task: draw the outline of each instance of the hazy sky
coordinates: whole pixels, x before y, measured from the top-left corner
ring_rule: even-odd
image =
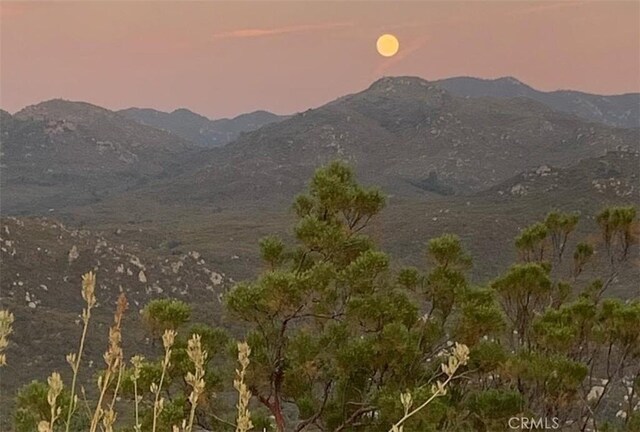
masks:
[[[462,75],[490,78],[511,75],[541,90],[568,88],[598,93],[618,93],[640,91],[640,1],[544,1],[528,2],[512,0],[500,2],[366,1],[320,2],[163,2],[159,1],[103,2],[0,2],[0,106],[12,113],[29,104],[56,97],[86,101],[113,109],[135,106],[171,110],[183,106],[213,118],[261,109],[287,114],[320,105],[342,95],[365,88],[378,77],[388,75],[415,75],[431,79]],[[384,58],[375,51],[376,38],[385,31],[397,35],[401,49],[395,57]]]

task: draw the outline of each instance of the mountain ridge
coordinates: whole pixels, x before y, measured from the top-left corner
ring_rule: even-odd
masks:
[[[206,147],[216,147],[225,145],[236,138],[242,133],[257,129],[269,123],[280,121],[287,117],[278,115],[262,110],[241,114],[235,117],[212,120],[202,115],[185,108],[180,108],[170,112],[165,112],[149,108],[127,108],[117,112],[122,115],[146,125],[170,132],[190,141]]]
[[[182,159],[199,150],[197,146],[174,135],[133,121],[104,108],[82,102],[73,102],[56,99],[27,107],[12,116],[3,116],[2,133],[0,137],[3,152],[2,159],[3,211],[36,213],[73,204],[92,202],[104,196],[119,193],[154,178],[178,171]]]
[[[421,195],[426,193],[415,185],[435,175],[440,183],[457,193],[471,193],[490,187],[523,171],[543,164],[568,165],[583,157],[599,156],[609,150],[635,150],[638,146],[639,130],[618,128],[586,121],[570,114],[556,111],[543,103],[526,98],[466,98],[453,95],[434,83],[416,77],[382,78],[360,93],[344,96],[321,107],[303,112],[283,121],[246,133],[223,148],[204,151],[201,155],[204,164],[200,168],[161,186],[158,192],[167,196],[214,202],[230,199],[264,200],[272,196],[289,197],[303,186],[315,167],[334,159],[343,159],[352,163],[365,182],[377,184],[394,194]]]
[[[595,157],[614,150],[637,150],[640,130],[613,127],[585,120],[530,98],[462,97],[445,90],[439,83],[415,77],[383,77],[359,92],[341,97],[320,107],[242,133],[225,146],[206,149],[176,135],[131,119],[125,115],[90,104],[56,99],[27,107],[14,115],[2,114],[4,124],[23,125],[3,132],[4,163],[10,165],[2,177],[8,180],[10,211],[44,211],[59,199],[65,208],[65,196],[84,195],[74,204],[92,202],[127,192],[159,197],[162,202],[186,202],[225,203],[287,200],[301,189],[315,168],[334,159],[343,159],[354,165],[364,181],[380,185],[392,194],[427,199],[431,195],[470,194],[487,189],[520,173],[545,164],[562,167],[585,157]],[[47,194],[47,188],[75,184],[90,185],[89,190],[61,189],[38,205],[25,206],[25,196]],[[199,121],[211,121],[182,107],[171,114]],[[46,152],[51,143],[65,144],[66,159]],[[510,85],[520,87],[524,85],[514,79],[503,78]],[[172,115],[147,109],[153,115]],[[254,112],[244,116],[261,115],[265,112]],[[59,163],[58,169],[50,167],[51,162]],[[109,167],[102,172],[95,164]],[[149,153],[139,157],[140,151]],[[105,184],[96,184],[106,178]]]
[[[600,122],[613,126],[631,128],[640,127],[640,93],[633,92],[609,95],[594,94],[576,90],[565,89],[546,92],[538,90],[524,83],[513,77],[502,77],[494,79],[485,79],[463,76],[438,80],[433,82],[451,92],[463,97],[475,97],[488,96],[502,98],[508,98],[518,96],[524,96],[546,104],[557,110],[573,114],[588,120]]]

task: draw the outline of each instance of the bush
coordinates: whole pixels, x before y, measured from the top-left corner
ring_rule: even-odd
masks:
[[[190,319],[191,309],[186,303],[179,300],[169,299],[159,299],[153,300],[146,305],[142,313],[143,320],[150,330],[153,337],[160,337],[166,329],[175,330]]]

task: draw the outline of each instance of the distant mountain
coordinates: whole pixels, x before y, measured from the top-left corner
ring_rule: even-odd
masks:
[[[609,150],[636,151],[640,144],[640,130],[615,128],[583,120],[527,98],[500,99],[492,98],[465,98],[456,96],[433,83],[414,77],[382,78],[363,92],[343,97],[318,109],[310,110],[278,123],[268,125],[242,136],[223,148],[204,152],[199,156],[202,166],[178,178],[151,186],[146,192],[150,196],[167,196],[170,200],[215,203],[262,202],[280,198],[287,201],[302,188],[316,167],[333,159],[344,159],[353,164],[363,181],[379,185],[393,195],[420,196],[474,193],[493,186],[525,171],[546,164],[561,167],[570,165],[583,158],[600,156]]]
[[[168,131],[187,140],[204,146],[213,147],[222,146],[235,139],[242,133],[255,130],[265,125],[283,120],[286,116],[281,116],[265,111],[257,111],[241,115],[231,119],[212,120],[186,109],[179,109],[169,113],[152,109],[130,108],[119,111],[119,113],[139,122],[156,128]]]
[[[464,97],[483,97],[487,96],[501,98],[525,97],[541,102],[556,110],[572,114],[589,121],[605,123],[612,126],[633,128],[640,127],[640,93],[633,93],[605,96],[569,90],[563,90],[548,92],[539,91],[511,77],[505,77],[491,80],[467,77],[455,77],[433,82],[438,86],[456,95]]]
[[[198,150],[197,146],[167,132],[143,125],[111,111],[86,103],[61,100],[52,100],[25,108],[12,116],[3,111],[1,119],[2,133],[0,140],[2,147],[2,212],[40,212],[47,209],[57,209],[70,205],[91,202],[145,183],[150,179],[175,174],[179,168],[180,158]]]
[[[148,110],[129,110],[117,113],[85,103],[55,100],[28,107],[14,115],[0,113],[2,125],[3,167],[3,212],[30,214],[104,200],[130,191],[139,201],[232,207],[248,204],[289,202],[303,187],[315,168],[337,158],[351,162],[363,182],[378,185],[394,196],[423,198],[452,195],[472,195],[543,165],[564,168],[582,159],[602,156],[608,151],[639,151],[640,129],[617,128],[588,121],[529,98],[460,97],[442,88],[442,82],[430,82],[414,77],[383,77],[362,92],[345,96],[323,106],[282,120],[262,125],[275,117],[268,113],[252,113],[229,120],[212,121],[184,109],[169,114]],[[226,146],[207,149],[178,136],[211,127],[237,137]],[[130,119],[133,114],[150,122],[171,124],[175,133]],[[236,135],[244,127],[259,129]],[[521,84],[507,80],[510,85],[520,88]]]
[[[131,108],[118,111],[119,114],[145,125],[170,132],[187,140],[202,145],[209,145],[211,142],[210,132],[208,128],[210,120],[205,117],[185,109],[179,109],[169,113],[147,108]]]
[[[12,119],[12,117],[10,113],[4,110],[0,109],[0,127],[6,123],[4,122],[10,122]]]

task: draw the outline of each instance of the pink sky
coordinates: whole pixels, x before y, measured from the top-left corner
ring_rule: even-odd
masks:
[[[364,2],[354,1],[332,2],[150,2],[0,2],[0,106],[12,113],[29,104],[56,97],[86,101],[112,109],[134,106],[169,110],[185,107],[213,118],[260,109],[286,114],[315,107],[347,93],[361,90],[382,75],[416,75],[429,80],[462,75],[490,78],[511,75],[541,90],[571,89],[608,94],[640,91],[640,1],[544,1],[528,2],[515,0],[499,2],[480,1],[472,2]],[[375,39],[384,32],[396,33],[401,45],[399,55],[385,59],[375,52]]]

